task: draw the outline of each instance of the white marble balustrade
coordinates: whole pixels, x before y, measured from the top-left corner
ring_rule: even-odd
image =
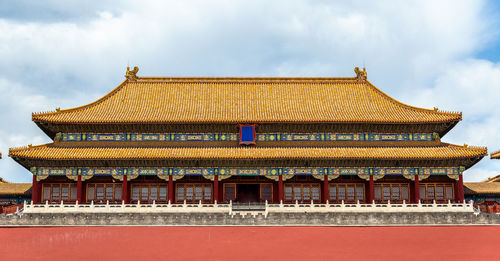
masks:
[[[157,204],[154,202],[151,204],[142,204],[139,202],[135,204],[100,204],[78,204],[78,202],[73,204],[66,204],[62,202],[59,204],[41,204],[25,203],[22,213],[222,213],[233,214],[233,207],[232,203],[226,204],[205,204],[200,201],[198,204],[189,204],[185,202],[182,204]],[[397,212],[401,213],[408,212],[462,212],[477,213],[473,206],[472,202],[460,203],[450,203],[438,204],[434,202],[433,204],[406,204],[405,202],[398,204],[393,204],[389,202],[385,204],[368,204],[364,203],[350,204],[316,204],[311,202],[310,204],[300,204],[297,202],[294,204],[269,204],[266,202],[262,212],[266,216],[270,213],[325,213],[334,212],[355,213],[382,212],[386,213],[391,212]],[[238,210],[238,212],[246,212],[244,211]]]

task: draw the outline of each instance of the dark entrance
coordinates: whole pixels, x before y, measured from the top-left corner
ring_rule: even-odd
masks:
[[[259,202],[259,184],[237,184],[237,202],[243,203],[258,202]]]

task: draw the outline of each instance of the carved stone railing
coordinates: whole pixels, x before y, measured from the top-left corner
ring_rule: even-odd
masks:
[[[173,204],[169,203],[165,204],[156,204],[154,200],[152,204],[142,204],[139,202],[135,204],[109,204],[109,201],[105,204],[95,204],[92,202],[89,204],[78,204],[78,201],[74,204],[65,204],[62,202],[59,204],[50,204],[47,202],[44,204],[25,204],[24,213],[229,213],[231,208],[231,204],[206,204],[202,203],[194,204]]]
[[[460,203],[451,203],[449,200],[448,203],[438,204],[435,201],[431,204],[423,204],[419,202],[418,204],[408,204],[404,201],[400,204],[393,204],[389,202],[385,204],[377,204],[373,203],[371,204],[363,203],[349,204],[345,204],[342,200],[341,204],[315,204],[312,201],[311,204],[300,204],[297,202],[294,204],[266,204],[266,210],[265,214],[272,213],[295,213],[302,212],[327,213],[331,212],[354,213],[382,212],[387,213],[392,212],[390,213],[398,212],[402,213],[409,212],[418,212],[422,213],[437,212],[460,212],[479,213],[473,206],[472,202]]]
[[[269,213],[370,213],[404,213],[408,212],[427,213],[432,212],[436,213],[443,212],[479,213],[473,206],[472,202],[464,203],[452,203],[438,204],[434,202],[433,204],[406,204],[403,200],[403,204],[393,204],[389,202],[386,204],[367,204],[363,203],[351,204],[316,204],[312,202],[309,204],[300,204],[297,202],[294,204],[271,204],[265,203],[264,208],[258,210],[250,209],[242,209],[231,203],[227,204],[205,204],[200,201],[198,204],[188,204],[185,202],[182,204],[156,204],[153,200],[153,204],[142,204],[139,202],[136,204],[100,204],[77,204],[65,204],[62,202],[59,204],[50,204],[47,202],[44,204],[25,204],[22,213],[225,213],[230,215],[239,214],[250,212],[254,215],[261,213],[267,217]]]

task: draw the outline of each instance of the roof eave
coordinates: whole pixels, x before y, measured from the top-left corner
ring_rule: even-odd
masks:
[[[117,125],[135,125],[140,124],[145,126],[150,125],[169,125],[173,124],[186,125],[194,124],[203,125],[226,124],[234,124],[234,125],[242,123],[271,124],[293,124],[297,125],[306,124],[321,124],[344,125],[354,124],[355,125],[383,125],[387,126],[394,125],[405,125],[409,126],[428,125],[430,131],[438,133],[441,138],[452,129],[461,120],[457,119],[448,121],[432,122],[358,122],[354,121],[346,122],[320,121],[312,121],[308,122],[302,121],[238,121],[218,121],[176,122],[172,121],[168,122],[104,122],[57,122],[40,119],[36,119],[34,122],[45,134],[53,140],[58,132],[61,132],[61,126],[69,126],[73,125],[77,126],[86,125],[90,126]]]

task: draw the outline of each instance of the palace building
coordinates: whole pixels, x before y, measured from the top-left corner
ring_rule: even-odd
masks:
[[[33,174],[32,199],[35,204],[44,202],[115,203],[189,202],[220,203],[271,202],[316,203],[365,202],[464,202],[463,173],[487,154],[486,148],[444,143],[440,139],[462,119],[461,113],[416,108],[396,101],[368,81],[366,71],[355,68],[356,77],[332,78],[238,78],[138,77],[136,68],[127,70],[125,81],[105,96],[90,104],[75,108],[32,114],[32,120],[54,141],[48,144],[9,149],[9,156]]]
[[[464,191],[465,199],[474,201],[474,205],[484,212],[493,213],[500,213],[500,175],[489,178],[481,182],[469,182],[464,184],[465,188]],[[500,159],[500,150],[490,154],[490,159]]]
[[[31,197],[31,183],[11,183],[7,181],[0,177],[0,214],[11,213],[15,212],[19,206],[23,206],[18,204],[25,201]],[[2,154],[0,152],[0,159],[2,158]]]

